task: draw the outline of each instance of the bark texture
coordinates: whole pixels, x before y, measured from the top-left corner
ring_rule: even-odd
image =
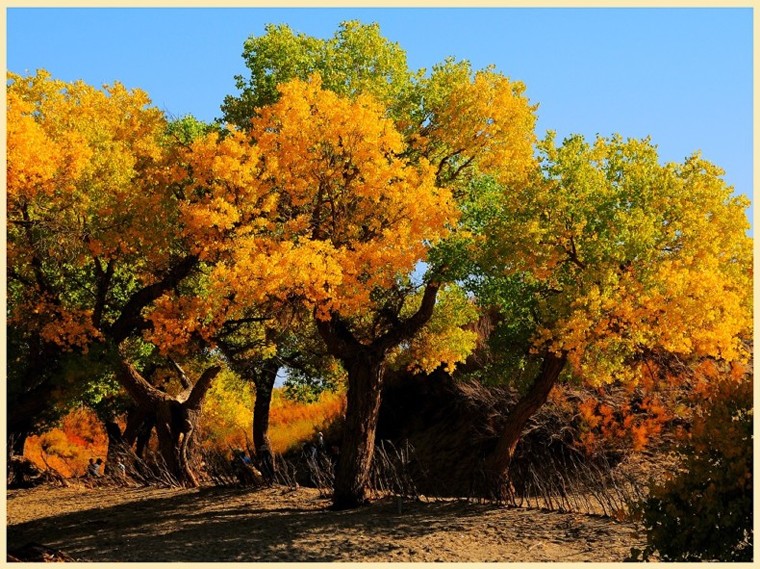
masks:
[[[334,509],[345,509],[354,508],[366,502],[366,492],[369,480],[375,441],[384,372],[384,354],[374,354],[369,350],[361,350],[353,357],[344,362],[350,379],[347,394],[345,429],[336,470],[333,504]]]
[[[269,435],[270,409],[274,385],[279,367],[274,361],[269,361],[254,378],[254,382],[256,389],[256,396],[254,405],[252,431],[254,450],[263,474],[269,481],[273,475],[273,460]]]

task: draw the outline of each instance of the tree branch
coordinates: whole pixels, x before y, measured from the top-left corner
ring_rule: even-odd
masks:
[[[184,258],[170,269],[162,279],[157,282],[143,288],[133,294],[121,310],[121,314],[105,333],[118,344],[136,330],[144,326],[144,321],[141,316],[141,310],[158,298],[167,291],[179,284],[197,265],[199,260],[197,256],[191,255]]]
[[[98,257],[94,257],[96,282],[95,303],[92,318],[93,326],[99,330],[102,322],[103,313],[105,309],[106,298],[110,284],[112,278],[115,270],[114,259],[110,259],[105,269],[103,269],[102,263]]]
[[[318,332],[325,342],[329,353],[334,356],[340,358],[350,354],[364,347],[355,337],[341,317],[333,312],[329,321],[325,320],[315,319]]]
[[[456,150],[445,156],[441,160],[438,165],[436,173],[436,182],[440,181],[440,177],[443,171],[444,165],[452,158],[464,151],[466,149],[463,148]]]
[[[120,358],[116,375],[118,381],[138,404],[146,404],[151,405],[158,401],[172,399],[169,395],[149,384],[137,371],[134,367],[123,359]]]
[[[561,244],[561,246],[568,256],[568,260],[574,264],[581,269],[586,269],[586,264],[580,260],[577,254],[577,251],[572,234],[569,239],[570,243],[570,249]]]
[[[375,341],[373,345],[384,351],[397,345],[403,341],[412,337],[429,321],[433,313],[441,283],[437,282],[429,282],[426,286],[420,306],[416,312],[409,318],[401,322]]]
[[[170,357],[167,359],[178,374],[181,384],[184,390],[191,389],[192,385],[184,371],[176,361]]]
[[[195,410],[199,409],[202,402],[213,380],[222,368],[216,364],[204,371],[204,372],[193,387],[187,399],[184,403],[183,406],[188,409]]]

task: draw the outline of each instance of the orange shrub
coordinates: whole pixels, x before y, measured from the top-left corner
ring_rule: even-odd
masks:
[[[108,445],[108,439],[102,424],[93,411],[83,407],[74,409],[61,419],[59,427],[54,428],[39,435],[30,436],[25,443],[24,456],[41,468],[52,467],[66,477],[80,476],[84,474],[90,457],[100,457],[105,459]]]
[[[640,451],[647,447],[651,440],[661,434],[664,426],[673,416],[657,394],[639,395],[638,401],[634,399],[626,401],[605,401],[605,393],[600,392],[600,398],[589,396],[580,403],[578,416],[580,429],[579,444],[588,454],[592,454],[602,445],[611,443],[630,447],[633,451]]]

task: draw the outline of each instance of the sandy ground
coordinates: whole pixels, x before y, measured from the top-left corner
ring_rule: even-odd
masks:
[[[311,489],[270,488],[255,490],[239,488],[208,488],[189,490],[142,488],[39,488],[7,492],[7,539],[9,550],[33,541],[63,551],[81,561],[144,562],[199,562],[222,561],[255,562],[293,561],[460,562],[623,561],[633,547],[643,548],[644,542],[633,525],[597,516],[493,506],[455,501],[403,501],[391,497],[354,511],[334,512],[325,509],[330,502]]]

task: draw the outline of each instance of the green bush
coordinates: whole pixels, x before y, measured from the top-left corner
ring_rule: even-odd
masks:
[[[653,486],[648,497],[639,507],[638,511],[647,533],[647,548],[643,551],[632,550],[633,559],[657,556],[664,561],[752,561],[753,532],[752,453],[752,379],[742,381],[724,380],[715,385],[702,411],[697,413],[691,432],[679,447],[683,466],[664,482]]]

